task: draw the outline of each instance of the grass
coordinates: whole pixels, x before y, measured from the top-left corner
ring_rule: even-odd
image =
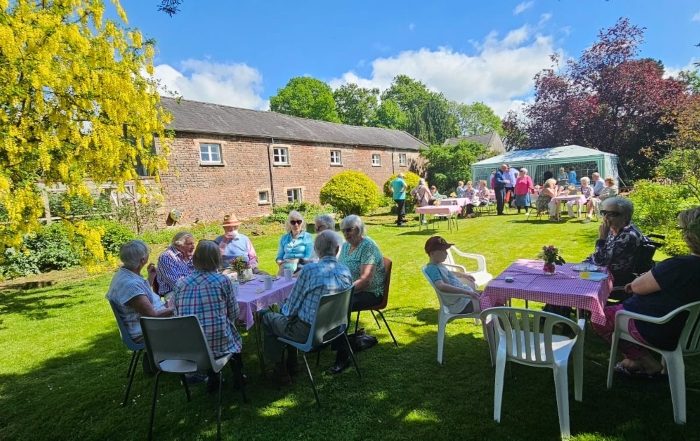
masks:
[[[225,439],[265,440],[274,439],[393,440],[415,439],[450,440],[454,439],[533,440],[559,439],[552,371],[514,365],[507,371],[501,423],[493,422],[493,371],[480,327],[468,320],[448,324],[444,366],[436,364],[437,300],[419,270],[426,260],[422,245],[432,232],[418,231],[415,224],[397,229],[389,216],[367,217],[369,234],[394,263],[389,306],[386,315],[401,346],[395,349],[385,329],[378,329],[368,314],[361,323],[381,344],[359,355],[364,377],[360,381],[352,369],[336,377],[323,372],[334,361],[331,352],[322,353],[320,368],[312,368],[319,385],[323,408],[317,411],[307,379],[300,374],[291,388],[279,389],[261,379],[252,335],[246,335],[244,360],[250,381],[248,388],[250,404],[241,404],[240,395],[227,388],[224,399],[223,432]],[[132,391],[132,402],[125,408],[119,407],[129,356],[118,336],[113,317],[104,297],[112,274],[90,276],[75,271],[45,275],[25,283],[11,282],[0,287],[0,347],[4,356],[0,364],[0,440],[70,440],[137,440],[146,437],[153,381],[137,372]],[[700,428],[700,373],[698,360],[687,360],[688,425],[674,425],[668,384],[634,382],[617,379],[611,392],[604,387],[609,348],[589,332],[586,341],[584,368],[584,401],[579,403],[570,398],[570,417],[574,440],[695,439]],[[444,225],[437,231],[461,249],[485,254],[491,272],[496,275],[518,257],[534,258],[543,244],[559,245],[567,261],[579,261],[590,253],[597,231],[598,223],[526,221],[523,215],[489,216],[459,221],[459,231],[446,232]],[[213,439],[215,435],[215,397],[207,395],[201,386],[193,388],[193,400],[189,404],[175,377],[163,377],[155,430],[157,440]],[[264,269],[273,270],[277,234],[253,237]]]

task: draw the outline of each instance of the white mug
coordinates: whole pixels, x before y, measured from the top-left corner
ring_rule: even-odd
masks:
[[[265,276],[264,281],[264,289],[267,290],[271,290],[272,288],[272,277],[268,275],[269,276]]]
[[[292,279],[292,270],[288,268],[285,268],[284,271],[284,277],[286,281],[291,281]]]

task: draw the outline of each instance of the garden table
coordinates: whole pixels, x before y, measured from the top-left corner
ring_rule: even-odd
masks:
[[[447,205],[456,205],[460,207],[464,207],[467,205],[472,203],[471,199],[467,198],[446,198],[440,200],[440,206]]]
[[[580,218],[581,212],[581,207],[585,204],[586,200],[584,196],[580,194],[575,195],[560,195],[551,199],[561,203],[567,203],[565,202],[573,201],[578,203],[578,215]]]
[[[452,227],[452,223],[454,223],[455,228],[458,229],[456,219],[456,215],[461,212],[462,208],[457,205],[440,205],[438,206],[431,205],[427,206],[421,207],[416,207],[416,213],[434,216],[442,216],[446,218],[448,222],[448,228],[451,232]],[[422,224],[423,223],[419,222],[419,231],[422,227]]]

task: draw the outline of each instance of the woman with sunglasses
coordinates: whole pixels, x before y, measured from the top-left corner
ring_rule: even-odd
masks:
[[[306,225],[301,215],[298,211],[294,210],[289,213],[285,226],[287,233],[283,235],[280,239],[276,261],[279,266],[279,272],[280,276],[286,268],[295,273],[308,260],[312,257],[313,251],[313,240],[312,235],[306,232]]]

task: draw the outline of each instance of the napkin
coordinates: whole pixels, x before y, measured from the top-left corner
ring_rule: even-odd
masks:
[[[585,271],[579,273],[580,278],[585,280],[600,281],[607,279],[608,275],[607,273],[597,272],[589,272]]]

